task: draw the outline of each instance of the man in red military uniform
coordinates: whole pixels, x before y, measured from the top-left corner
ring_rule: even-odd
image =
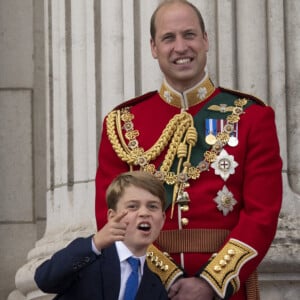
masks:
[[[152,173],[165,182],[168,193],[168,205],[165,226],[155,246],[151,247],[148,254],[149,264],[161,278],[169,292],[169,297],[174,300],[205,299],[259,299],[256,276],[256,269],[268,250],[275,234],[282,198],[281,163],[273,110],[255,97],[238,92],[214,86],[205,69],[208,46],[208,39],[200,12],[189,2],[182,0],[170,0],[159,5],[151,18],[151,49],[153,57],[157,59],[165,78],[159,91],[152,92],[122,104],[111,112],[105,119],[99,153],[99,164],[96,177],[96,216],[99,229],[106,222],[105,191],[109,183],[116,175],[129,169],[140,169]],[[167,251],[172,259],[160,252]]]

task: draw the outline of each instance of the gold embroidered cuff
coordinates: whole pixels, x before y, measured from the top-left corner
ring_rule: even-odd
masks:
[[[171,286],[177,278],[183,275],[183,271],[173,262],[170,256],[166,253],[161,251],[152,244],[148,247],[147,252],[146,258],[147,264],[150,270],[159,276],[161,280],[167,291],[168,291]]]
[[[208,264],[200,275],[203,278],[212,286],[219,297],[224,298],[229,283],[231,283],[235,293],[239,288],[239,274],[240,270],[245,263],[253,258],[257,255],[257,251],[248,245],[242,242],[235,239],[230,239],[226,244],[220,251]]]

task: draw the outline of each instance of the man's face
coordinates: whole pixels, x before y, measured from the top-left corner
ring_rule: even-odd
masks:
[[[165,216],[160,199],[146,190],[131,185],[125,189],[123,196],[119,200],[117,204],[116,211],[110,210],[108,215],[112,217],[116,213],[126,210],[128,211],[127,215],[122,220],[122,222],[127,224],[127,227],[124,242],[129,249],[137,256],[144,255],[148,246],[157,238],[164,224]]]
[[[154,40],[151,39],[151,49],[153,57],[157,59],[168,83],[178,91],[183,91],[193,86],[201,80],[204,76],[208,49],[208,41],[206,33],[202,32],[196,12],[188,5],[180,3],[174,3],[172,4],[163,6],[157,13],[155,21],[156,34]]]

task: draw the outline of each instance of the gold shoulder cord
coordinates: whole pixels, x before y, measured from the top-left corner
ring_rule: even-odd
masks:
[[[134,116],[128,107],[109,113],[107,119],[107,134],[114,150],[120,159],[128,164],[131,170],[135,166],[139,166],[142,170],[153,174],[168,185],[174,185],[171,213],[172,218],[175,203],[182,204],[191,201],[184,189],[189,186],[188,180],[192,179],[194,180],[200,177],[200,173],[208,169],[210,164],[215,161],[219,153],[228,142],[230,135],[234,129],[234,124],[238,122],[243,111],[243,107],[247,104],[247,99],[236,99],[234,103],[235,107],[232,110],[232,114],[227,116],[227,123],[224,127],[223,131],[217,134],[216,139],[216,143],[212,146],[211,150],[204,153],[204,159],[196,166],[192,166],[190,162],[191,152],[197,141],[197,132],[194,126],[193,116],[185,111],[175,115],[168,123],[160,136],[152,147],[145,151],[139,144],[137,138],[139,135],[139,131],[134,129],[133,122]],[[155,165],[150,163],[156,159],[169,144],[168,150],[159,170],[156,170]],[[170,170],[176,155],[179,160],[176,173]],[[127,139],[128,143],[124,140]]]

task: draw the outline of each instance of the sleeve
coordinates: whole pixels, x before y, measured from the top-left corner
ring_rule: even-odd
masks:
[[[44,262],[36,269],[34,279],[40,289],[45,292],[48,293],[60,294],[67,290],[73,283],[77,279],[79,271],[92,263],[96,260],[97,256],[92,250],[91,245],[92,236],[88,238],[79,238],[74,240],[66,247],[57,252],[49,259]]]
[[[146,257],[148,268],[158,276],[168,292],[169,289],[176,280],[184,275],[183,270],[178,266],[175,263],[169,255],[165,252],[160,251],[160,250],[152,244],[148,248]]]
[[[264,107],[257,105],[253,105],[246,110],[247,120],[243,121],[243,126],[247,127],[247,132],[245,149],[242,191],[243,204],[238,222],[231,232],[227,240],[219,252],[215,254],[198,275],[206,280],[213,288],[221,299],[227,299],[239,289],[240,284],[245,283],[247,279],[256,269],[266,254],[274,238],[276,231],[278,218],[282,201],[282,179],[281,175],[282,167],[273,110],[269,107]]]
[[[120,173],[128,171],[128,165],[124,162],[122,162],[113,149],[108,137],[107,133],[107,129],[106,122],[107,118],[106,117],[103,123],[102,135],[99,148],[98,157],[98,164],[95,181],[95,210],[97,226],[98,230],[104,226],[107,221],[107,213],[106,194],[106,190],[109,185],[114,178]]]

